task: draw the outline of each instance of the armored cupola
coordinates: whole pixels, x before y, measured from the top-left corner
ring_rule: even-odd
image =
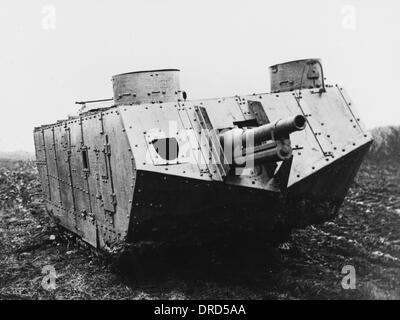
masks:
[[[154,103],[160,103],[176,101],[182,98],[182,92],[180,91],[179,76],[180,69],[164,69],[162,70],[141,71],[135,72],[125,73],[113,76],[112,81],[113,83],[114,99],[116,105],[131,104]]]

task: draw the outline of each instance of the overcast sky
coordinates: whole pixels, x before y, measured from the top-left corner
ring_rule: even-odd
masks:
[[[111,76],[123,72],[161,68],[181,68],[181,87],[188,92],[189,99],[224,96],[269,91],[268,65],[302,58],[322,58],[328,83],[339,83],[347,89],[367,126],[372,127],[391,124],[400,124],[399,84],[400,72],[400,2],[395,0],[366,1],[319,0],[291,1],[220,1],[216,0],[178,1],[156,0],[137,1],[75,0],[62,1],[50,0],[44,1],[0,0],[0,7],[0,99],[1,103],[0,128],[0,150],[33,150],[32,127],[58,120],[77,110],[74,102],[78,100],[112,98]]]

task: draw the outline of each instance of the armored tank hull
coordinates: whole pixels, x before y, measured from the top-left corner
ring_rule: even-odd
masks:
[[[250,235],[259,241],[276,243],[284,240],[293,228],[325,221],[335,216],[372,141],[371,137],[362,123],[351,101],[341,86],[325,84],[320,60],[307,59],[271,66],[271,93],[266,93],[199,100],[187,100],[179,85],[179,70],[173,69],[129,73],[114,76],[114,100],[86,104],[79,115],[56,123],[35,128],[34,133],[37,163],[47,210],[56,221],[94,247],[111,251],[125,243],[137,244],[146,242],[190,245],[212,239]]]

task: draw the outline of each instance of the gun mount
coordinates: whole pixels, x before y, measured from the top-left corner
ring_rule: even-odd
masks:
[[[272,124],[265,124],[254,128],[248,129],[234,128],[220,135],[221,144],[223,147],[226,159],[231,159],[234,166],[244,166],[251,163],[256,164],[281,161],[289,159],[292,155],[292,150],[289,135],[296,131],[300,131],[305,129],[306,121],[305,117],[301,115],[297,115],[285,119],[281,119]]]

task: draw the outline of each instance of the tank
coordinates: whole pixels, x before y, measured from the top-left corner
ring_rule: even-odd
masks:
[[[353,104],[342,86],[325,84],[321,61],[317,59],[307,59],[270,66],[271,85],[270,93],[265,93],[209,99],[189,100],[180,88],[178,69],[157,70],[127,73],[113,77],[114,98],[81,102],[85,106],[79,115],[34,129],[36,160],[47,210],[59,225],[75,234],[95,248],[112,251],[126,244],[164,243],[190,246],[197,243],[252,236],[256,241],[279,243],[288,237],[292,229],[332,219],[337,213],[372,141]]]

